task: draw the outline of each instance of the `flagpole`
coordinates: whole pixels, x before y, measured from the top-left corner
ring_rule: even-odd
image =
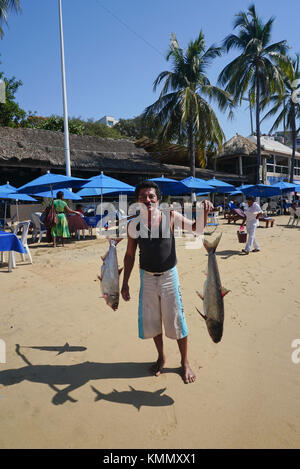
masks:
[[[70,154],[69,141],[68,117],[67,103],[66,88],[65,67],[64,48],[63,30],[62,11],[61,0],[58,0],[59,4],[59,11],[60,33],[60,38],[61,58],[62,80],[63,98],[64,120],[64,134],[65,150],[66,172],[66,176],[71,176]]]

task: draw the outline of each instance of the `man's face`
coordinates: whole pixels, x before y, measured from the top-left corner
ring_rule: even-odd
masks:
[[[139,190],[138,201],[139,203],[143,203],[146,207],[148,211],[151,211],[158,207],[158,199],[155,188],[143,188]]]
[[[248,199],[247,202],[249,207],[251,207],[252,206],[254,202],[253,199]]]

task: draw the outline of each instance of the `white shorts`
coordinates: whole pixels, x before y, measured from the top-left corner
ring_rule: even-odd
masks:
[[[140,268],[141,287],[140,286],[138,319],[139,337],[144,339],[149,338],[153,338],[162,333],[162,323],[163,323],[166,336],[172,339],[181,339],[188,335],[188,330],[184,313],[177,269],[176,266],[171,269],[159,275],[155,275]]]

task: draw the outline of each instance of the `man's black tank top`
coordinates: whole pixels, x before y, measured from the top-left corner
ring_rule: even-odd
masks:
[[[136,239],[139,246],[140,264],[141,269],[151,272],[159,273],[164,272],[174,267],[177,263],[175,245],[174,233],[171,228],[162,233],[162,220],[165,216],[162,212],[162,218],[159,225],[158,237],[151,237],[151,232],[145,224],[141,229],[142,236],[138,236]],[[138,224],[136,229],[140,230],[140,224]]]

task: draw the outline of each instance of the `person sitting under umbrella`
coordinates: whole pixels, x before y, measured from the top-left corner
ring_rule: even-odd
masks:
[[[56,225],[51,228],[51,234],[53,238],[53,247],[56,247],[56,237],[60,237],[62,241],[62,245],[64,246],[64,238],[69,238],[70,236],[67,219],[66,220],[65,211],[68,213],[80,215],[80,212],[70,209],[65,201],[62,200],[64,196],[63,190],[56,193],[58,198],[53,201],[54,208],[57,216],[57,220]]]

